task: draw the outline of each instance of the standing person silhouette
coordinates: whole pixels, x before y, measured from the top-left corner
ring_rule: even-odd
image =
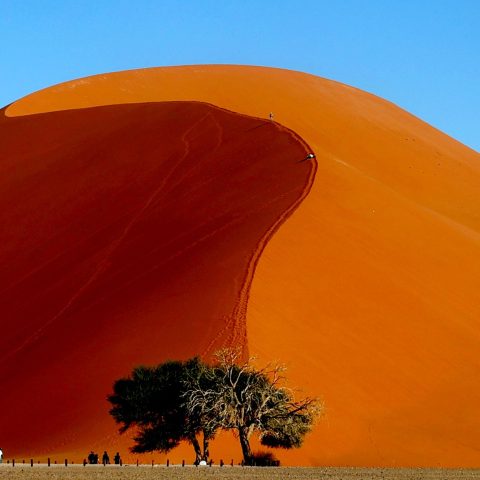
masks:
[[[121,462],[121,458],[119,452],[117,452],[114,457],[114,461],[115,465],[119,465]]]
[[[105,450],[102,457],[102,461],[103,465],[110,464],[110,461],[108,453]]]

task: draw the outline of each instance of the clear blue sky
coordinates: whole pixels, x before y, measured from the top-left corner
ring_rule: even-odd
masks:
[[[0,104],[5,105],[31,92],[53,84],[87,75],[140,67],[211,63],[223,63],[265,65],[300,70],[343,82],[371,92],[394,102],[480,152],[480,0],[127,0],[0,0]]]

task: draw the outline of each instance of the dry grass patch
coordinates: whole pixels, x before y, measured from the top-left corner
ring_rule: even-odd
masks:
[[[289,467],[269,468],[247,467],[198,467],[173,467],[157,466],[153,468],[145,466],[138,467],[134,466],[117,467],[113,466],[70,466],[66,468],[62,466],[17,466],[13,468],[8,465],[1,465],[0,470],[0,479],[14,480],[19,479],[48,480],[94,480],[99,479],[112,480],[189,479],[203,479],[214,478],[232,480],[258,479],[267,480],[345,480],[410,480],[423,479],[427,480],[480,479],[480,470],[466,469],[394,469],[332,468]]]

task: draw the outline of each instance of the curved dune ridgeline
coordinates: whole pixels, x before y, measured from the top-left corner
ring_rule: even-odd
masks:
[[[78,418],[80,406],[65,409],[29,432],[15,436],[19,451],[26,441],[45,442],[47,426],[56,432],[55,442],[71,432],[73,440],[113,435],[114,427],[105,421],[107,407],[98,403],[106,387],[87,380],[93,376],[115,377],[133,362],[157,360],[159,350],[168,357],[208,352],[224,342],[243,343],[264,362],[277,359],[288,364],[290,383],[324,399],[327,411],[302,449],[278,454],[284,463],[319,465],[477,466],[480,441],[480,358],[477,351],[480,343],[480,155],[387,101],[348,86],[303,73],[259,67],[193,66],[128,71],[76,80],[37,92],[10,105],[0,126],[2,157],[2,260],[3,310],[16,315],[8,340],[1,337],[3,355],[11,354],[25,342],[27,326],[38,328],[75,300],[47,330],[55,333],[56,343],[46,344],[46,329],[17,356],[17,366],[7,359],[1,365],[8,395],[0,400],[1,430],[16,431],[5,407],[27,412],[26,421],[36,417],[35,407],[22,394],[34,385],[39,392],[53,388],[69,402],[82,394],[82,404],[95,405],[99,428],[84,427]],[[265,166],[264,149],[268,147],[281,154],[286,148],[276,145],[277,135],[304,153],[305,148],[277,124],[250,130],[241,145],[260,155],[248,168],[278,168],[286,175],[283,192],[273,196],[286,202],[254,231],[242,217],[226,242],[215,236],[215,249],[203,241],[191,251],[180,246],[216,231],[218,216],[209,217],[208,232],[201,230],[206,215],[200,217],[198,230],[169,244],[171,230],[180,232],[185,213],[166,217],[170,224],[157,228],[152,216],[163,203],[152,194],[168,173],[150,174],[155,168],[177,166],[170,161],[142,163],[144,175],[137,182],[131,172],[141,158],[174,158],[180,163],[171,178],[165,213],[191,201],[187,221],[201,202],[190,198],[203,183],[195,175],[217,175],[222,159],[207,161],[201,173],[190,169],[181,137],[193,123],[182,115],[165,120],[166,128],[178,133],[161,137],[147,128],[151,114],[140,112],[144,135],[149,131],[154,139],[122,146],[136,128],[133,113],[121,121],[115,110],[168,108],[138,102],[201,101],[249,116],[267,118],[272,111],[277,122],[299,135],[316,153],[318,165],[312,187],[313,163],[291,163],[293,156],[287,155],[283,168],[273,155]],[[242,213],[266,204],[246,191],[259,174],[247,172],[235,183],[247,165],[242,162],[234,176],[226,171],[215,191],[201,189],[220,213],[229,203],[219,197],[237,192],[243,203]],[[147,254],[159,246],[184,252],[157,275]],[[212,120],[195,127],[208,129],[199,145],[214,151],[221,131]],[[56,141],[55,132],[66,123],[62,114],[79,120],[73,136]],[[213,458],[239,458],[239,451],[217,441],[212,447]],[[47,362],[42,376],[26,373],[34,357]],[[88,136],[92,113],[112,116]],[[274,143],[252,137],[266,128],[276,132]],[[79,365],[83,369],[60,387],[57,379]],[[98,173],[92,166],[106,158],[112,159],[109,169]],[[112,173],[113,158],[125,165],[121,179]],[[124,252],[136,252],[141,258],[123,265]],[[174,322],[158,312],[160,297],[163,310],[177,312]],[[53,123],[43,131],[33,124],[43,118]],[[275,188],[276,182],[255,182],[255,188]],[[284,214],[297,207],[294,213],[272,234]],[[76,181],[63,183],[65,164]],[[219,283],[210,283],[212,265],[216,265]],[[80,212],[89,213],[77,223],[67,222]],[[234,153],[240,148],[227,142],[224,148]],[[105,358],[122,359],[101,364],[98,351]],[[84,343],[76,350],[65,338]],[[101,199],[92,185],[104,185]],[[203,274],[201,288],[192,276]],[[144,350],[145,339],[157,347]],[[124,286],[109,291],[112,281]],[[64,161],[48,163],[58,154]],[[264,216],[252,213],[248,222]],[[12,319],[2,314],[2,326]],[[181,331],[182,341],[171,343]],[[100,234],[90,227],[94,219]],[[193,131],[187,138],[196,145]],[[105,221],[112,209],[117,215]],[[174,273],[174,282],[164,280]],[[161,324],[163,328],[141,328]]]
[[[105,398],[114,380],[139,364],[153,364],[171,358],[185,358],[198,354],[208,357],[218,348],[234,344],[246,348],[245,305],[254,264],[267,237],[303,197],[311,182],[314,164],[303,160],[309,151],[292,133],[272,122],[239,115],[206,104],[187,102],[158,103],[99,107],[3,119],[0,123],[0,198],[2,231],[0,253],[0,300],[2,307],[0,347],[0,431],[10,455],[53,455],[57,452],[70,452],[81,459],[93,444],[102,449],[111,446],[116,429],[109,416]],[[131,442],[125,437],[123,448]]]

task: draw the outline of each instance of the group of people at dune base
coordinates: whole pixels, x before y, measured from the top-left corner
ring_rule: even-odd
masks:
[[[87,458],[88,464],[95,465],[95,464],[99,464],[99,456],[98,454],[91,451],[88,456]],[[104,465],[110,464],[110,458],[107,452],[105,450],[102,456],[102,462],[100,462]],[[119,452],[117,452],[114,457],[114,464],[119,465],[122,463],[121,458]]]

